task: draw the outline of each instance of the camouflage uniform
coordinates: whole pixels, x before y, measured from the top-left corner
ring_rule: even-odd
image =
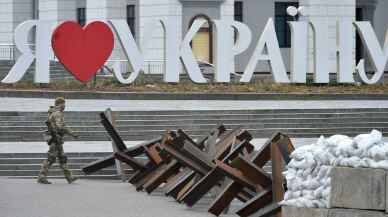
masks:
[[[67,134],[75,137],[76,136],[73,131],[65,126],[64,119],[64,113],[61,105],[56,105],[55,107],[51,106],[48,113],[48,119],[46,123],[48,127],[48,132],[47,143],[49,146],[48,156],[46,160],[43,161],[39,175],[38,179],[38,183],[51,184],[51,183],[47,181],[48,170],[56,161],[58,159],[59,164],[64,173],[64,175],[69,184],[77,179],[73,177],[71,172],[68,167],[67,162],[67,158],[64,153],[63,146],[64,142],[63,137]],[[57,104],[57,99],[55,103]],[[64,98],[63,103],[64,105]]]

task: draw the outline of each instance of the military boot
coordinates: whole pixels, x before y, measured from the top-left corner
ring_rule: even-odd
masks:
[[[45,178],[38,178],[37,181],[37,183],[42,184],[53,184],[50,182]]]
[[[73,177],[68,177],[70,178],[66,178],[66,179],[69,185],[70,184],[71,184],[77,180],[79,178]]]

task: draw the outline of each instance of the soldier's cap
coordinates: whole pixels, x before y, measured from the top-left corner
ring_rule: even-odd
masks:
[[[57,97],[55,100],[55,104],[56,106],[62,104],[66,103],[65,102],[65,99],[62,97]]]

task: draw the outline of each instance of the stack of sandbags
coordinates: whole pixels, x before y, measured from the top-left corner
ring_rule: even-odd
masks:
[[[297,207],[320,208],[330,208],[330,204],[331,180],[330,175],[333,167],[367,168],[388,169],[388,143],[384,143],[381,132],[374,130],[369,134],[362,134],[357,136],[353,139],[343,135],[335,135],[327,139],[323,137],[319,138],[316,143],[298,148],[290,155],[292,159],[287,167],[285,174],[288,190],[285,195],[282,205]]]

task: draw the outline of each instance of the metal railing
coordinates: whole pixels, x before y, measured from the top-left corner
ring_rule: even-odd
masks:
[[[0,44],[0,60],[15,60],[15,45],[11,44]]]
[[[123,73],[127,73],[133,71],[128,61],[123,59],[109,59],[101,69],[100,73],[104,75],[111,75],[113,71]],[[165,60],[145,60],[143,66],[144,74],[164,74],[164,70]],[[19,52],[17,52],[17,47],[13,44],[0,44],[0,60],[7,60],[14,61],[18,58]],[[198,61],[199,65],[202,71],[205,68],[215,68],[212,64],[202,61]],[[52,51],[50,57],[50,61],[58,61],[56,57]],[[33,53],[35,53],[35,44],[28,44],[30,47]]]
[[[0,44],[0,60],[5,60],[14,61],[18,58],[18,54],[17,50],[16,45],[12,44]],[[33,54],[35,54],[35,44],[27,44],[30,48]],[[56,58],[52,51],[50,55],[50,60],[56,60]]]
[[[144,68],[144,74],[163,74],[164,72],[164,61],[160,60],[146,60],[144,63],[143,70]],[[131,72],[133,70],[132,69],[128,61],[129,60],[123,60],[118,59],[114,60],[108,60],[105,66],[115,71],[117,71],[123,73]]]
[[[14,61],[18,58],[18,54],[16,46],[13,44],[0,44],[0,60],[7,60]],[[143,66],[145,75],[146,74],[163,74],[164,68],[164,61],[160,60],[146,60],[144,66]],[[130,65],[127,60],[117,59],[111,59],[106,62],[105,66],[112,69],[113,70],[118,70],[123,73],[131,72],[132,71]],[[30,47],[33,53],[35,53],[35,44],[28,44]],[[57,59],[53,53],[52,51],[51,55],[50,60],[55,61],[57,61]]]

